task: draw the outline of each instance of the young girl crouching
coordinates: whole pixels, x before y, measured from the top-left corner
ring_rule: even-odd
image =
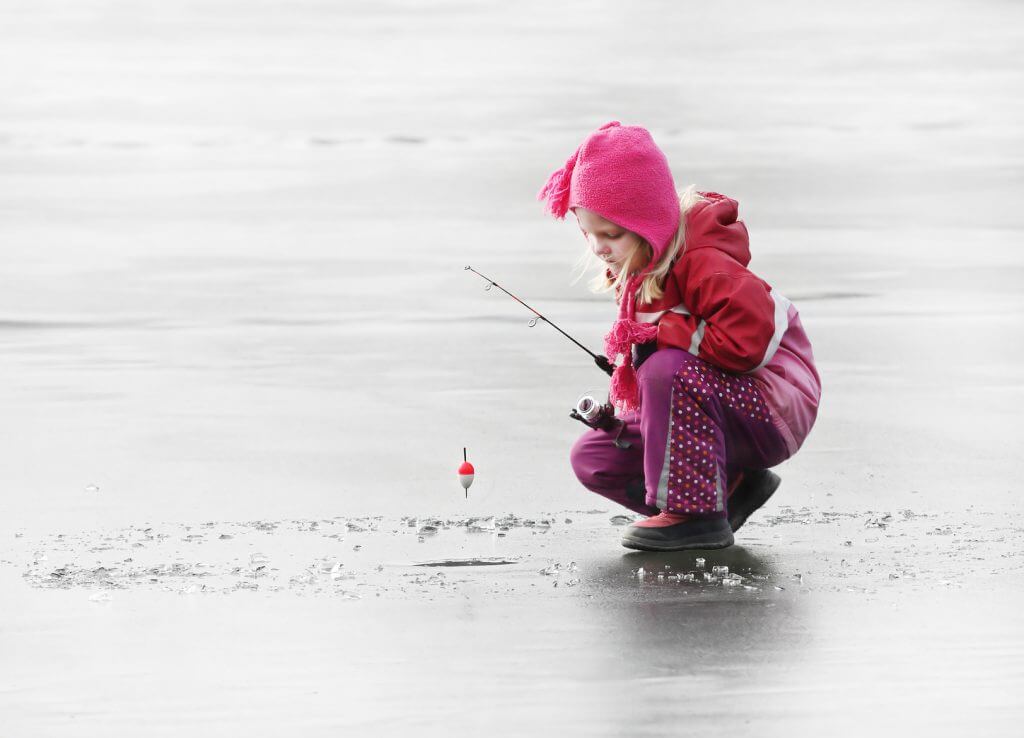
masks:
[[[646,129],[609,122],[589,135],[562,168],[552,174],[538,196],[556,218],[572,210],[588,243],[588,254],[604,262],[595,288],[614,292],[620,314],[604,340],[608,359],[618,362],[608,393],[625,425],[621,433],[595,429],[585,432],[571,449],[571,464],[583,486],[648,517],[627,527],[621,542],[630,549],[661,550],[726,547],[734,542],[733,534],[773,493],[781,480],[768,469],[791,457],[801,446],[815,423],[821,390],[810,344],[794,305],[749,270],[749,238],[736,201],[721,194],[688,189],[678,194],[665,156]]]

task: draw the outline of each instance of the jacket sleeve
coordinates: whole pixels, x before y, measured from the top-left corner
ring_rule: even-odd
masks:
[[[686,291],[683,296],[693,315],[665,314],[660,320],[657,340],[659,348],[670,347],[681,348],[725,370],[736,373],[750,372],[765,364],[777,345],[776,332],[776,302],[768,285],[750,272],[735,274],[715,272],[706,276],[692,289]]]

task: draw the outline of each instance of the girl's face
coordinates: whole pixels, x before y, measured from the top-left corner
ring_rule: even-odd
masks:
[[[617,275],[642,239],[638,234],[627,230],[593,212],[581,207],[575,207],[574,212],[593,253],[607,264],[612,273]]]

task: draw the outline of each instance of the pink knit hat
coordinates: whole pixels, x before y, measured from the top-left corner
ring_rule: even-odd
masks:
[[[644,269],[629,277],[619,298],[619,316],[605,339],[606,354],[613,363],[620,354],[624,362],[614,370],[610,387],[610,399],[624,411],[639,409],[639,396],[632,361],[632,345],[653,340],[657,337],[657,325],[635,322],[635,305],[636,293],[643,275],[657,263],[671,243],[680,225],[680,209],[674,181],[664,154],[655,144],[649,131],[639,126],[623,126],[617,121],[611,121],[590,134],[561,168],[553,173],[538,194],[538,200],[546,200],[546,210],[561,220],[571,208],[583,207],[622,227],[642,236],[653,249],[652,259]]]

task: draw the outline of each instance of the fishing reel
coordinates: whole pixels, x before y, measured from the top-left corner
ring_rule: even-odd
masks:
[[[623,420],[615,416],[613,407],[609,402],[601,403],[596,399],[597,393],[588,391],[579,397],[574,408],[570,412],[569,416],[583,423],[593,429],[615,434],[614,445],[621,449],[631,448],[632,444],[621,437],[626,425]]]

